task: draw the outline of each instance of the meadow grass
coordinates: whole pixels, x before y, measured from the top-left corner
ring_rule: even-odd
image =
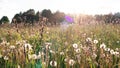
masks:
[[[120,53],[119,55],[120,49],[120,29],[119,24],[115,25],[111,24],[93,24],[81,25],[75,24],[71,24],[68,26],[57,26],[49,27],[45,26],[44,29],[43,33],[42,31],[43,36],[41,40],[40,41],[41,35],[41,27],[39,26],[32,26],[19,28],[9,27],[11,26],[2,27],[1,25],[0,32],[0,67],[5,68],[118,68],[120,64]],[[40,51],[38,52],[36,54],[36,51]]]

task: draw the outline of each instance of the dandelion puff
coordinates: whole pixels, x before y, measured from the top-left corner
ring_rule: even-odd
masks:
[[[106,47],[107,46],[103,43],[100,45],[100,49],[101,48],[105,49]]]
[[[110,54],[114,55],[112,54],[114,54],[114,50],[112,48],[110,51]]]
[[[60,55],[64,55],[64,52],[60,52]]]
[[[78,48],[78,45],[77,44],[73,44],[73,48]]]
[[[94,40],[93,43],[96,44],[98,43],[98,40]]]
[[[15,46],[11,45],[13,46],[8,47],[11,49],[15,49]]]
[[[75,64],[75,61],[72,59],[69,60],[69,65],[72,66]]]
[[[50,65],[56,67],[57,66],[57,62],[55,61],[50,61]]]
[[[86,42],[91,42],[92,40],[92,39],[88,37],[86,40]]]
[[[81,52],[80,48],[76,49],[75,50],[76,53],[80,53]]]
[[[6,56],[4,56],[4,60],[7,60],[10,59]]]

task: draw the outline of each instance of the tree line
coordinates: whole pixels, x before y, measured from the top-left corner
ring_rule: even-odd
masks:
[[[52,12],[50,9],[45,9],[40,12],[39,11],[35,13],[35,10],[34,9],[30,9],[25,12],[22,12],[15,14],[13,18],[12,19],[11,23],[9,24],[14,24],[19,25],[17,24],[23,23],[24,25],[29,24],[34,25],[35,23],[39,23],[39,24],[44,20],[45,20],[47,25],[58,25],[65,20],[65,18],[66,14],[63,12],[57,11],[53,13]],[[120,23],[120,13],[118,12],[119,13],[111,14],[113,13],[101,15],[94,15],[95,21],[107,23],[111,23],[116,24]],[[10,22],[7,16],[3,16],[0,20],[0,25],[6,23]],[[86,16],[87,19],[83,19],[85,20],[88,20],[88,16],[87,18]],[[93,16],[90,17],[90,15],[89,18],[93,18]]]
[[[35,10],[34,9],[30,9],[25,12],[22,12],[15,14],[13,18],[12,19],[11,24],[20,24],[21,23],[34,25],[34,23],[40,23],[40,22],[44,20],[42,19],[46,19],[47,23],[46,21],[46,24],[51,24],[49,25],[56,24],[60,24],[63,20],[64,22],[65,13],[58,11],[57,11],[53,13],[52,13],[50,9],[45,9],[40,12],[39,11],[35,13]],[[2,24],[10,22],[7,16],[3,16],[0,21],[0,24]]]

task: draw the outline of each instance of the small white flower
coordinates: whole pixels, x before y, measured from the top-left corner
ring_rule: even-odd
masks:
[[[114,53],[115,55],[119,55],[119,52],[115,51]]]
[[[6,56],[4,56],[4,60],[7,60],[10,59]]]
[[[110,48],[105,48],[104,50],[109,52],[110,50]]]
[[[100,45],[100,49],[101,48],[105,49],[106,47],[107,46],[103,43]]]
[[[78,45],[77,44],[73,44],[73,48],[78,48]]]
[[[60,55],[64,55],[64,52],[60,52]]]
[[[74,65],[75,61],[72,59],[69,60],[69,65],[72,66]]]
[[[93,43],[96,44],[98,43],[98,40],[94,40]]]
[[[120,41],[117,41],[118,44]]]
[[[20,68],[20,65],[18,65],[18,68]]]
[[[12,45],[11,47],[10,45],[10,49],[15,49],[15,46]]]
[[[75,50],[76,53],[80,53],[81,52],[80,48],[76,49]]]
[[[91,42],[92,40],[92,39],[88,37],[86,40],[86,42]]]
[[[110,51],[111,54],[114,54],[114,50],[112,48]]]
[[[32,50],[32,48],[33,46],[27,43],[24,45],[25,49]]]
[[[50,50],[50,53],[56,54],[55,53],[53,50]]]
[[[55,61],[50,61],[50,65],[56,67],[57,66],[57,62]]]

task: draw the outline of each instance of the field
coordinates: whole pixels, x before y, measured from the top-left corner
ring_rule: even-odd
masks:
[[[119,24],[115,25],[111,24],[90,24],[84,25],[72,24],[68,24],[70,25],[56,26],[49,27],[45,26],[41,27],[42,26],[30,26],[19,28],[12,27],[8,26],[1,26],[0,29],[0,68],[119,68],[120,66],[120,53],[119,55],[120,49],[120,26]]]

